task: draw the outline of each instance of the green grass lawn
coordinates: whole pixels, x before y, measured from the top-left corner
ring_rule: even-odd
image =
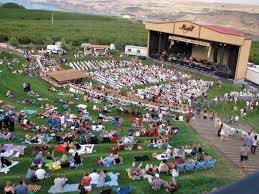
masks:
[[[219,97],[223,97],[225,93],[231,92],[233,91],[237,91],[237,92],[242,90],[240,86],[241,85],[234,85],[230,83],[223,83],[222,87],[220,88],[217,87],[215,82],[213,86],[209,91],[208,94],[208,100],[211,100],[217,96]]]
[[[240,115],[240,110],[241,108],[245,108],[246,106],[244,101],[238,101],[237,105],[237,110],[234,110],[234,104],[230,102],[223,104],[215,105],[211,105],[209,108],[210,111],[216,112],[220,117],[224,116],[225,120],[229,120],[232,115],[237,116],[235,115]],[[233,91],[241,91],[242,89],[239,85],[235,85],[228,83],[224,83],[221,88],[217,88],[215,84],[214,85],[209,91],[208,94],[208,100],[211,100],[217,96],[219,97],[223,97],[225,93]],[[241,118],[240,121],[241,123],[249,126],[253,128],[253,130],[259,132],[259,109],[255,109],[257,110],[250,110],[247,112],[247,116]]]
[[[179,134],[170,138],[170,143],[175,147],[182,145],[190,145],[194,143],[201,143],[204,149],[217,160],[216,168],[214,169],[201,171],[196,171],[192,173],[185,173],[177,179],[179,186],[178,194],[199,194],[203,191],[208,191],[215,187],[219,187],[235,180],[242,176],[237,168],[223,159],[221,155],[213,148],[209,146],[207,142],[200,138],[194,130],[183,122],[173,122],[173,125],[180,128]],[[33,90],[39,93],[41,97],[52,99],[60,99],[60,97],[54,93],[47,92],[50,85],[37,77],[31,78],[25,75],[19,75],[13,74],[6,70],[5,63],[0,66],[0,70],[3,70],[0,76],[0,99],[5,101],[7,104],[11,104],[15,106],[17,110],[28,108],[42,112],[44,111],[37,106],[26,106],[21,104],[17,104],[16,101],[26,99],[27,97],[22,89],[22,82],[30,82]],[[63,169],[59,171],[47,171],[51,178],[38,183],[43,188],[38,194],[46,194],[54,179],[57,174],[63,174],[69,179],[70,183],[78,183],[85,170],[91,170],[95,168],[102,170],[97,166],[96,162],[101,156],[105,156],[113,146],[112,144],[99,144],[95,146],[96,152],[90,155],[83,155],[84,165],[76,170]],[[142,145],[146,149],[143,151],[123,151],[119,153],[124,158],[124,163],[115,167],[109,168],[109,171],[118,172],[120,173],[120,177],[119,182],[120,186],[131,185],[133,190],[132,193],[140,194],[149,193],[158,193],[151,190],[146,180],[137,181],[133,181],[128,178],[125,168],[131,166],[134,156],[137,155],[147,154],[152,159],[148,162],[155,164],[160,163],[151,157],[153,152],[161,152],[161,150],[154,150],[147,148],[144,142],[149,138],[141,137],[139,139]],[[0,185],[0,191],[2,191],[5,183],[8,180],[15,182],[22,178],[24,178],[35,154],[31,152],[30,146],[25,152],[25,155],[17,159],[20,163],[7,174],[1,174]],[[127,134],[128,129],[131,129],[131,125],[128,116],[121,115],[124,120],[124,124],[122,134]],[[4,95],[7,90],[11,90],[18,97],[15,99],[5,98]],[[14,55],[5,53],[0,55],[0,58],[5,58],[5,61],[13,61]],[[75,107],[78,104],[85,103],[80,100],[76,102],[73,98],[67,97],[67,98],[75,103],[71,111],[74,113],[78,112]],[[97,114],[92,112],[93,102],[87,103],[89,112],[95,120],[97,118]],[[15,134],[19,137],[24,137],[25,133],[21,129],[21,127],[16,126]],[[31,117],[35,122],[41,124],[48,123],[44,120],[36,119],[32,115]],[[22,58],[15,57],[20,61],[14,67],[19,68],[21,64],[26,63]],[[109,123],[105,124],[107,130],[111,130],[115,128]],[[171,176],[163,173],[162,178],[170,180]],[[62,111],[60,105],[56,103],[53,104],[57,106],[59,111]],[[116,115],[117,111],[113,109],[110,115]],[[55,146],[54,142],[50,142],[51,150]],[[61,157],[61,153],[56,153],[55,157]],[[145,111],[143,108],[143,114]],[[91,193],[97,193],[95,191]]]

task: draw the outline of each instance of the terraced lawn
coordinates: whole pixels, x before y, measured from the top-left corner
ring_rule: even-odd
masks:
[[[193,128],[183,122],[171,121],[175,127],[180,128],[179,133],[175,136],[170,137],[170,143],[175,147],[182,145],[190,145],[194,143],[200,143],[203,147],[204,150],[217,159],[216,167],[215,169],[200,171],[195,171],[192,173],[183,173],[177,180],[179,187],[177,194],[199,194],[205,191],[209,191],[215,187],[219,187],[240,178],[242,175],[237,168],[224,159],[215,149],[209,146],[207,142],[199,137]],[[14,56],[13,54],[0,54],[0,58],[4,58],[4,64],[0,65],[0,70],[4,71],[0,75],[0,100],[5,101],[5,104],[10,104],[16,107],[16,110],[21,110],[26,108],[36,110],[41,112],[45,111],[38,106],[26,106],[16,102],[28,98],[22,89],[22,82],[30,82],[33,90],[40,94],[41,97],[50,99],[46,101],[40,101],[37,103],[49,103],[58,107],[58,111],[62,111],[61,105],[55,101],[62,98],[62,97],[48,91],[49,84],[36,77],[31,78],[25,75],[18,75],[10,73],[5,67],[7,62],[12,61],[14,57],[20,61],[15,64],[16,68],[20,68],[20,66],[26,62],[22,59]],[[146,141],[150,138],[144,137],[139,137],[140,144],[145,148],[144,151],[123,151],[118,153],[123,157],[124,161],[123,164],[108,169],[109,171],[118,172],[120,173],[119,182],[120,186],[125,186],[130,184],[132,187],[132,193],[141,194],[148,193],[152,194],[157,192],[152,191],[146,180],[137,181],[133,181],[129,179],[125,170],[128,167],[132,164],[134,156],[146,154],[150,157],[149,163],[158,164],[159,162],[151,157],[152,153],[156,152],[160,153],[162,150],[154,150],[147,148]],[[59,171],[53,171],[47,170],[47,172],[50,176],[50,178],[36,184],[42,185],[42,190],[37,193],[41,194],[45,194],[52,184],[54,179],[57,174],[63,174],[68,178],[70,183],[78,183],[86,170],[92,171],[95,168],[102,170],[96,163],[100,156],[105,156],[114,145],[112,144],[99,144],[95,146],[93,154],[83,156],[84,164],[82,167],[74,170],[62,169]],[[30,147],[25,151],[25,155],[17,159],[20,163],[7,174],[1,174],[0,183],[0,191],[2,191],[6,181],[18,182],[19,179],[24,178],[29,167],[35,155]],[[124,121],[122,135],[127,134],[128,130],[132,128],[131,124],[129,121],[129,116],[120,115]],[[77,114],[76,104],[85,103],[81,100],[77,101],[71,97],[67,97],[63,99],[72,100],[74,104],[71,110],[73,113]],[[93,102],[87,103],[89,114],[96,120],[98,114],[92,111]],[[15,99],[5,98],[4,95],[7,90],[11,90],[18,97]],[[18,137],[23,137],[26,133],[16,124],[15,133]],[[47,124],[46,120],[37,119],[33,116],[31,116],[33,121],[40,124]],[[105,123],[106,130],[112,130],[116,128],[109,123]],[[171,176],[168,174],[162,174],[163,179],[170,180]],[[118,114],[116,109],[112,109],[112,113],[107,114],[113,116]],[[55,142],[51,141],[50,144],[51,149],[55,147]],[[55,153],[55,157],[61,157],[61,153]],[[142,113],[145,113],[146,109],[142,108]],[[98,193],[96,189],[92,193]],[[11,142],[1,142],[1,144],[5,143],[9,143]],[[11,143],[18,143],[15,141]],[[160,193],[166,193],[161,191]]]

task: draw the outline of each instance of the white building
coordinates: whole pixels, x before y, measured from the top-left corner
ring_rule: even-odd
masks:
[[[61,47],[61,42],[56,42],[55,45],[47,45],[47,47],[46,52],[56,54],[62,54],[64,52],[62,48]]]
[[[249,64],[248,65],[246,73],[246,80],[247,80],[258,85],[259,85],[259,65]]]
[[[125,48],[125,54],[127,55],[138,56],[147,57],[147,47],[136,46],[132,45],[126,45]]]

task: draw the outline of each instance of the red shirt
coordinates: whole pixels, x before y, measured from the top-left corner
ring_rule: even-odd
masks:
[[[89,186],[91,181],[91,177],[87,176],[84,176],[81,181],[81,184],[84,186]]]

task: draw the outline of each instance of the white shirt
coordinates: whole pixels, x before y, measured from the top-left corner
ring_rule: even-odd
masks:
[[[65,116],[63,114],[60,118],[61,122],[61,124],[64,124],[65,122]]]
[[[91,184],[97,184],[99,180],[100,175],[97,173],[94,172],[89,175],[91,178]]]
[[[253,142],[253,146],[257,146],[258,142],[259,141],[254,139]]]
[[[65,179],[60,177],[58,177],[54,179],[54,184],[57,191],[61,192],[63,187],[65,183]]]
[[[46,172],[44,169],[40,169],[36,170],[35,174],[38,179],[41,180],[45,178]]]

